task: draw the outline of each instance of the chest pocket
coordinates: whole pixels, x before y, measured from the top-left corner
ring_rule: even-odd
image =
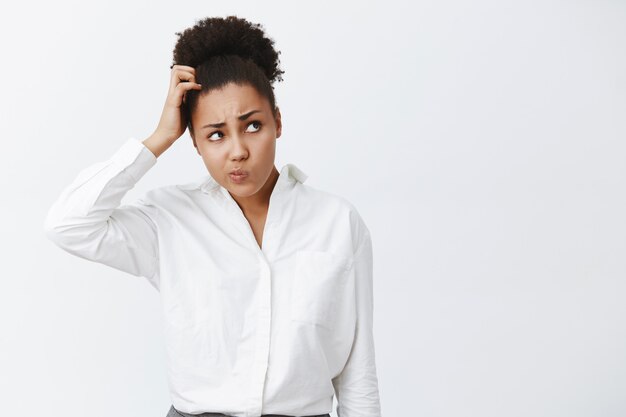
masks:
[[[313,324],[331,328],[333,321],[346,288],[349,264],[349,260],[337,256],[330,252],[324,251],[302,250],[295,253],[295,265],[291,290],[290,309],[291,320]]]

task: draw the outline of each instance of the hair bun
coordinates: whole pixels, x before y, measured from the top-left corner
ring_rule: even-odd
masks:
[[[249,59],[259,66],[270,82],[281,81],[283,72],[279,67],[279,52],[274,49],[274,40],[265,36],[262,25],[249,22],[245,19],[230,15],[224,18],[220,17],[210,17],[196,21],[195,25],[175,34],[179,37],[173,51],[173,65],[186,65],[194,68],[216,56],[225,55],[237,55],[244,59]]]

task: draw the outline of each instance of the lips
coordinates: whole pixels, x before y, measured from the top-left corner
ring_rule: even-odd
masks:
[[[231,170],[229,174],[232,175],[238,175],[236,176],[243,175],[248,175],[248,172],[242,169],[233,169],[235,170]]]
[[[246,171],[240,168],[238,168],[230,171],[229,176],[232,182],[233,182],[237,184],[242,184],[245,182],[248,177],[248,171]]]

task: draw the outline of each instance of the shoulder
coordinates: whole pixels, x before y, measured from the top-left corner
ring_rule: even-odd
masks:
[[[149,190],[142,195],[142,200],[158,205],[162,204],[172,197],[175,196],[179,197],[191,192],[192,190],[183,189],[179,188],[179,185],[164,185]]]
[[[353,249],[355,250],[360,246],[363,241],[368,240],[370,236],[370,232],[366,223],[360,212],[354,203],[344,196],[302,183],[298,183],[297,188],[299,193],[299,197],[303,199],[302,203],[313,210],[317,213],[324,212],[330,214],[343,224],[349,227],[352,240]]]
[[[178,212],[183,207],[189,208],[189,204],[196,200],[201,191],[198,182],[188,182],[190,183],[164,185],[151,189],[142,194],[138,200],[142,204],[152,207],[156,212]]]

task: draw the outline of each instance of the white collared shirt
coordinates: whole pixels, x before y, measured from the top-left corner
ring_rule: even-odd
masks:
[[[265,413],[300,416],[330,413],[335,393],[338,417],[381,417],[373,334],[373,258],[370,232],[354,206],[344,198],[303,184],[308,176],[293,164],[284,165],[271,196],[260,248],[249,223],[228,191],[208,175],[196,183],[165,186],[151,190],[129,204],[121,205],[121,199],[157,161],[156,156],[138,139],[130,137],[111,158],[82,170],[49,209],[44,228],[49,239],[69,253],[145,278],[160,293],[163,311],[169,388],[173,407],[187,413],[217,412],[239,417],[257,417]]]

